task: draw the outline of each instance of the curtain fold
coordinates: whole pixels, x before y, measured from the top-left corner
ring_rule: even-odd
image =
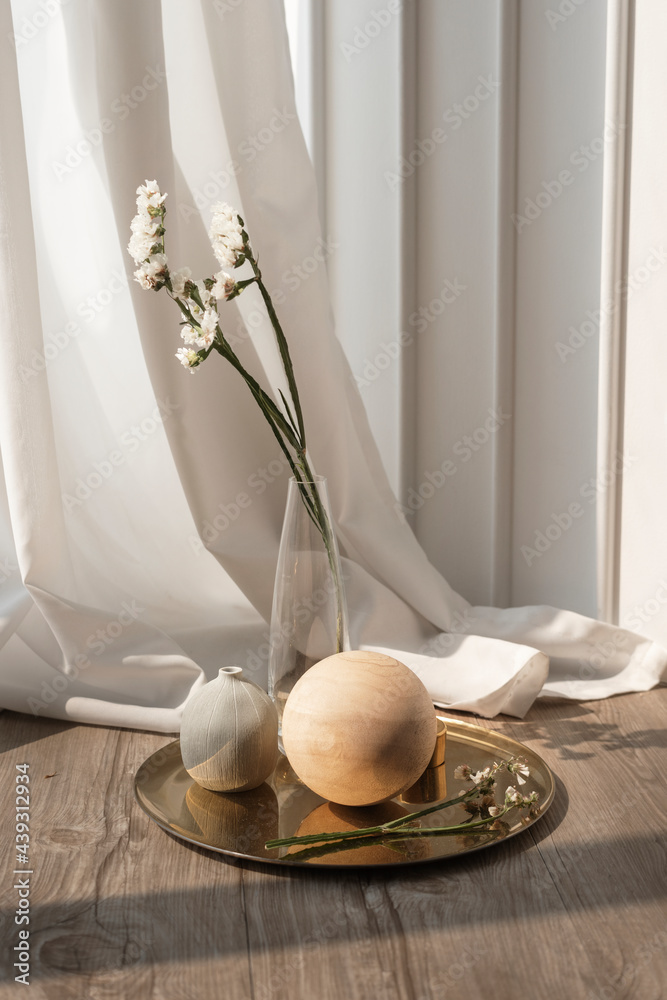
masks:
[[[154,177],[168,194],[166,247],[171,266],[190,266],[196,276],[213,273],[214,263],[206,235],[212,203],[226,200],[241,210],[291,346],[315,469],[327,476],[344,562],[354,645],[393,651],[422,677],[437,704],[490,714],[524,714],[538,693],[590,698],[649,687],[666,676],[667,653],[641,637],[566,611],[542,607],[503,610],[471,607],[435,570],[397,509],[358,392],[333,327],[324,265],[294,271],[322,245],[314,177],[296,115],[281,0],[255,0],[219,14],[213,4],[92,2],[62,7],[33,37],[0,63],[0,312],[2,329],[0,443],[6,488],[5,575],[1,588],[0,706],[82,721],[176,732],[188,694],[224,663],[240,662],[259,682],[266,682],[267,628],[288,473],[274,440],[241,379],[217,357],[190,377],[172,356],[180,343],[175,309],[164,295],[146,294],[133,280],[126,250],[137,184]],[[252,289],[223,311],[223,325],[242,359],[264,385],[279,388],[283,379],[270,325]],[[0,10],[0,30],[12,32],[11,11]]]

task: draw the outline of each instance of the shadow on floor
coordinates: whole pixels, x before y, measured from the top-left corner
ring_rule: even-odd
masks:
[[[213,960],[255,949],[313,948],[324,942],[358,948],[360,942],[389,935],[428,935],[459,927],[484,937],[503,924],[530,929],[531,921],[562,918],[566,912],[586,911],[594,922],[604,921],[604,911],[665,900],[664,853],[655,835],[605,839],[592,828],[590,840],[570,846],[542,842],[538,852],[526,853],[534,842],[523,835],[488,851],[455,860],[402,870],[289,870],[213,857],[210,883],[203,887],[128,894],[124,896],[35,905],[30,912],[31,979],[73,973],[86,974],[163,963]],[[13,909],[0,911],[2,938],[10,942],[16,934]],[[381,912],[393,914],[391,920],[377,918]],[[182,851],[200,849],[179,843]],[[517,863],[522,854],[520,878]]]

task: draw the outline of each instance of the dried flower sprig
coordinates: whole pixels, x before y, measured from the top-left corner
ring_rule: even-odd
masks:
[[[164,288],[182,313],[181,336],[185,344],[176,351],[177,360],[193,374],[214,351],[228,361],[244,380],[270,427],[296,479],[303,503],[322,537],[333,577],[337,608],[337,652],[343,649],[343,607],[342,586],[334,553],[333,531],[321,499],[315,475],[309,463],[303,414],[287,340],[266,287],[243,220],[236,210],[224,203],[215,204],[209,234],[213,251],[222,269],[210,276],[194,281],[189,269],[170,270],[165,247],[165,200],[168,194],[161,192],[156,181],[147,181],[137,191],[137,213],[131,224],[132,235],[127,249],[138,267],[133,276],[144,289],[158,291]],[[287,383],[291,404],[279,388],[280,406],[246,369],[233,349],[221,326],[218,305],[219,301],[231,301],[252,285],[257,285],[273,328]],[[237,269],[246,263],[250,265],[253,276],[239,280],[223,268]]]
[[[528,809],[530,817],[539,813],[537,791],[524,795],[511,786],[506,789],[503,802],[499,804],[495,801],[496,776],[503,771],[516,775],[518,783],[524,783],[530,773],[525,758],[513,757],[493,764],[476,773],[466,764],[458,766],[453,774],[456,779],[471,782],[471,786],[456,797],[376,826],[353,830],[304,835],[267,841],[264,848],[271,849],[295,846],[307,848],[311,845],[318,845],[323,849],[314,854],[308,848],[308,856],[319,856],[326,852],[327,844],[333,849],[353,848],[381,842],[387,845],[391,842],[422,837],[467,834],[471,832],[504,832],[503,817],[513,809]],[[439,827],[419,827],[414,824],[425,816],[458,804],[470,815],[467,820],[457,824]],[[305,857],[305,851],[289,853],[289,860]]]

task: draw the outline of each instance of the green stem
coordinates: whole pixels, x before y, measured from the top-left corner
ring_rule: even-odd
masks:
[[[395,827],[391,829],[379,828],[383,831],[377,836],[372,833],[360,835],[363,831],[350,831],[352,837],[339,834],[333,843],[330,837],[324,835],[299,838],[290,838],[283,841],[268,841],[265,845],[265,849],[273,849],[279,846],[294,846],[309,842],[318,845],[300,850],[283,856],[283,860],[305,860],[343,851],[378,845],[390,847],[393,843],[431,837],[453,836],[474,833],[483,833],[492,832],[491,825],[514,807],[504,807],[497,817],[489,817],[474,821],[444,827],[418,828]],[[405,825],[406,816],[399,821]]]
[[[356,840],[375,835],[386,836],[397,830],[406,836],[406,827],[425,816],[471,799],[481,794],[487,794],[497,774],[505,770],[511,770],[510,765],[522,759],[512,756],[490,766],[488,774],[483,782],[479,782],[453,798],[400,817],[381,825],[349,831],[326,832],[271,840],[266,842],[265,847],[269,849],[297,845],[320,844],[324,842]],[[462,823],[455,826],[423,829],[419,832],[412,828],[410,835],[425,836],[431,835],[434,830],[444,832],[472,830],[499,819],[512,809],[520,807],[512,803],[506,803],[495,817]]]
[[[301,445],[305,454],[306,444],[305,429],[299,396],[288,344],[272,302],[271,296],[265,286],[257,263],[248,245],[246,251],[246,255],[251,264],[261,294],[275,333],[280,353],[293,402],[301,440]]]
[[[315,521],[322,536],[334,584],[336,605],[336,653],[344,650],[343,592],[339,569],[339,563],[335,556],[333,530],[320,496],[315,476],[310,467],[307,456],[305,431],[302,410],[288,344],[273,304],[270,294],[264,285],[259,267],[249,244],[245,244],[244,251],[247,259],[251,264],[256,281],[273,327],[293,403],[301,446],[297,450],[297,460],[304,473],[305,490],[300,484],[302,496],[310,512],[310,506],[306,499],[306,493],[309,489],[315,511]],[[291,414],[287,401],[282,397],[289,419]]]
[[[351,842],[343,841],[305,848],[283,856],[281,860],[289,862],[294,861],[303,861],[336,853],[374,846],[382,846],[392,849],[394,844],[415,839],[415,830],[407,832],[397,831],[389,836],[358,838]],[[419,835],[439,837],[452,836],[464,834],[470,831],[470,824],[464,824],[458,827],[425,829],[418,831]],[[489,820],[484,820],[485,828],[473,829],[472,834],[494,833],[498,836],[502,835],[500,831],[492,831],[488,826]]]
[[[254,278],[237,283],[237,295],[252,283],[257,283],[274,331],[293,405],[293,413],[283,393],[279,390],[285,413],[281,412],[278,406],[244,367],[217,325],[216,339],[204,356],[214,349],[232,365],[243,378],[259,406],[288,462],[299,489],[304,506],[322,537],[334,583],[336,606],[336,652],[342,651],[344,643],[343,593],[338,561],[335,554],[335,539],[331,524],[321,499],[315,476],[308,463],[304,420],[288,344],[269,293],[263,282],[260,270],[247,239],[243,254],[252,266]],[[190,309],[171,289],[170,284],[167,290],[189,323],[195,328],[200,329]],[[197,290],[190,294],[200,308],[204,307]],[[166,212],[162,208],[162,224]],[[164,236],[161,247],[164,252]]]
[[[318,843],[325,841],[333,841],[355,839],[375,834],[385,835],[398,827],[404,827],[408,824],[432,813],[460,803],[477,794],[477,788],[472,788],[451,799],[410,814],[405,815],[381,825],[350,831],[342,831],[291,837],[268,841],[265,845],[267,849],[297,844]]]
[[[307,481],[312,484],[312,494],[317,513],[320,532],[322,536],[335,588],[336,610],[336,652],[342,652],[344,643],[343,598],[342,582],[339,571],[340,566],[335,554],[333,530],[321,499],[316,481],[304,452],[301,462]]]

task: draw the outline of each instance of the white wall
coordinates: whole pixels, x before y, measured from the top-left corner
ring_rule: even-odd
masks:
[[[667,313],[667,194],[664,165],[667,160],[667,137],[663,123],[667,76],[665,41],[667,34],[667,7],[662,0],[640,0],[636,5],[634,32],[634,80],[631,96],[633,120],[628,190],[629,218],[627,229],[627,322],[621,395],[623,450],[630,464],[622,480],[619,526],[619,621],[667,644],[667,339],[665,328]]]
[[[401,5],[384,0],[288,0],[315,11],[317,58],[308,79],[297,83],[319,93],[321,139],[311,142],[323,192],[324,227],[340,246],[329,264],[337,329],[355,372],[390,477],[405,507],[418,507],[410,521],[433,562],[456,588],[474,603],[515,604],[548,603],[596,614],[596,520],[606,509],[608,488],[599,478],[599,318],[603,225],[603,167],[626,137],[605,126],[609,96],[606,0],[529,0],[414,0]],[[610,571],[622,569],[621,602],[650,598],[664,573],[654,542],[659,500],[652,501],[650,528],[637,517],[654,472],[664,477],[665,423],[661,387],[641,393],[651,361],[643,348],[651,325],[653,358],[661,359],[661,327],[640,310],[656,315],[648,293],[630,304],[627,391],[642,398],[626,412],[625,439],[654,457],[643,464],[643,475],[622,480],[623,528]],[[644,193],[645,210],[632,229],[631,263],[661,238],[661,219],[647,194],[660,181],[644,150],[642,170],[633,157],[633,199]],[[666,17],[658,0],[638,0],[638,46],[657,63],[661,33],[652,22]],[[661,449],[658,458],[645,436],[647,420]],[[650,91],[650,75],[644,71],[636,86]],[[643,562],[631,554],[638,544],[648,556]],[[652,134],[639,115],[645,143]],[[650,109],[649,93],[634,98]],[[394,359],[402,331],[406,345]]]

